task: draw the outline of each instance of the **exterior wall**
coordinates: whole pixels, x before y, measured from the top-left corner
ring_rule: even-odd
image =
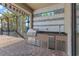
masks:
[[[33,28],[37,30],[42,31],[55,32],[64,32],[64,13],[63,8],[64,10],[64,4],[57,4],[59,5],[56,4],[54,5],[40,9],[34,11],[34,15],[38,16],[35,14],[38,14],[48,12],[50,13],[51,11],[54,12],[54,15],[50,16],[44,16],[34,17],[33,20],[34,21],[33,24]],[[62,10],[63,11],[60,10],[61,8]],[[59,12],[60,11],[62,12]],[[55,14],[56,13],[58,14]],[[39,22],[36,22],[37,21]]]
[[[64,14],[61,16],[64,16],[64,32],[67,33],[67,37],[68,35],[67,40],[67,54],[70,55],[71,55],[71,4],[55,4],[57,5],[52,5],[52,6],[40,9],[34,11],[34,14],[45,12],[47,11],[51,11],[51,10],[59,8],[64,7]],[[60,17],[58,16],[56,16],[56,17]],[[50,18],[49,16],[48,18]],[[52,17],[52,16],[51,15],[51,17]],[[34,18],[33,19],[34,21]],[[59,23],[59,22],[58,21],[58,23]],[[54,17],[55,17],[55,16],[54,16]]]
[[[68,55],[71,55],[71,4],[65,4],[65,31],[68,35],[67,44],[67,51]]]

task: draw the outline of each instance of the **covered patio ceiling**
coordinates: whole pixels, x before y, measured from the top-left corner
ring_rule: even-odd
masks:
[[[54,5],[56,3],[26,3],[26,5],[27,5],[34,10],[42,8],[47,7],[51,5]]]
[[[24,5],[28,5],[32,10],[35,10],[46,7],[56,4],[57,3],[27,3]]]
[[[30,11],[32,11],[42,8],[46,7],[57,4],[58,3],[14,3],[17,5],[20,7],[21,7]]]

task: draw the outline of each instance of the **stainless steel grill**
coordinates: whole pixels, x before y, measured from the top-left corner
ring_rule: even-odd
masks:
[[[66,51],[67,47],[67,41],[66,43],[67,39],[67,35],[57,34],[55,35],[49,36],[49,48],[55,50]]]

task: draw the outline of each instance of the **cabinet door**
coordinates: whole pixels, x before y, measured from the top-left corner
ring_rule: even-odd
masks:
[[[55,40],[54,36],[50,36],[49,39],[48,43],[49,41],[49,48],[55,50]]]

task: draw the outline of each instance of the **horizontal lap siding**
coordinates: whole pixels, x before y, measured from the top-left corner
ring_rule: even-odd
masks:
[[[54,12],[55,14],[56,15],[48,16],[44,16],[38,15],[40,16],[34,16],[33,21],[33,29],[35,29],[39,31],[43,31],[54,32],[64,32],[64,10],[63,12],[64,9],[64,5],[63,4],[61,5],[60,3],[58,6],[57,4],[55,8],[55,6],[51,6],[41,9],[34,11],[34,15],[46,12],[54,11],[56,12]],[[61,13],[61,10],[60,9],[63,9]]]

